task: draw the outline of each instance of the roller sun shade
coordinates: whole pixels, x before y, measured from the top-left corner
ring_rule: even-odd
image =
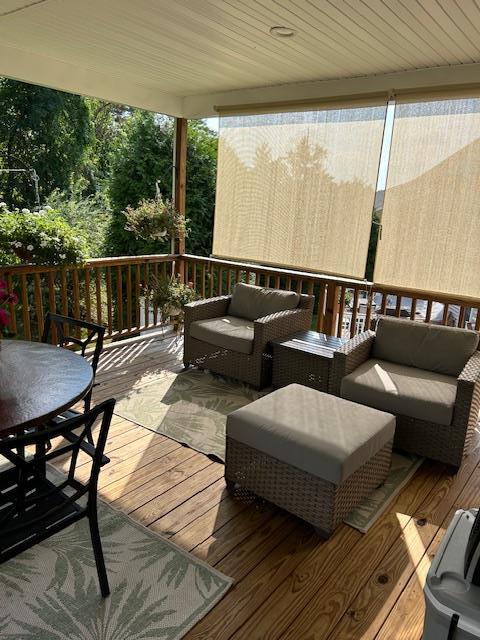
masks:
[[[476,297],[480,297],[480,98],[472,97],[427,100],[412,96],[400,100],[396,106],[387,185],[382,218],[382,231],[377,254],[374,279],[376,283],[425,291]]]
[[[324,109],[230,116],[221,116],[213,254],[219,257],[337,274],[359,278],[364,278],[386,106],[385,98],[382,104],[354,106],[333,104]]]

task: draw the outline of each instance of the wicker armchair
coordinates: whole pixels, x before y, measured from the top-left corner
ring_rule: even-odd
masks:
[[[467,359],[459,375],[452,377],[452,384],[456,384],[451,395],[454,400],[452,418],[449,424],[442,424],[438,421],[421,419],[396,411],[392,411],[396,416],[396,427],[394,447],[455,466],[459,468],[463,457],[468,451],[474,430],[478,421],[480,406],[480,352],[476,349]],[[341,347],[335,354],[332,368],[331,391],[336,395],[352,399],[342,382],[348,376],[363,367],[368,367],[367,362],[374,362],[376,334],[370,330],[356,336]],[[404,368],[414,370],[422,375],[422,370],[411,367]],[[408,320],[401,320],[396,322],[416,324]],[[437,329],[451,331],[451,328],[437,327]],[[435,354],[437,358],[441,350],[437,350]],[[381,408],[388,411],[386,404]],[[463,331],[454,328],[453,331]],[[363,404],[371,404],[367,401]]]
[[[183,359],[185,366],[194,365],[247,383],[259,389],[269,385],[271,381],[272,356],[270,342],[277,339],[311,327],[314,297],[300,294],[297,308],[269,314],[252,321],[253,327],[253,343],[251,351],[246,353],[223,347],[192,337],[191,332],[192,324],[198,321],[223,317],[227,317],[232,296],[222,296],[190,303],[185,306],[184,354]]]

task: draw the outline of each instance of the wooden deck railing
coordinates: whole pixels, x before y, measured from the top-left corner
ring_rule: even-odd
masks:
[[[171,275],[177,256],[165,254],[141,256],[94,259],[79,267],[37,266],[30,265],[0,266],[0,279],[6,280],[9,288],[19,295],[19,304],[15,307],[10,304],[11,330],[20,338],[37,341],[42,336],[45,313],[49,311],[95,322],[106,327],[106,338],[118,339],[160,325],[161,319],[157,308],[149,303],[147,286],[152,276]]]
[[[371,282],[190,255],[167,255],[110,258],[91,260],[81,267],[19,266],[0,266],[0,279],[6,279],[10,289],[14,290],[21,300],[16,308],[11,307],[12,330],[20,338],[38,340],[42,334],[44,315],[48,310],[106,325],[106,337],[116,339],[162,325],[159,310],[149,301],[148,288],[152,273],[158,277],[179,273],[205,298],[230,293],[237,282],[243,282],[315,295],[313,328],[331,335],[350,337],[370,327],[378,315],[390,315],[480,330],[480,300],[377,286]]]
[[[188,255],[183,255],[185,277],[203,298],[230,293],[235,282],[244,282],[315,295],[314,326],[316,330],[341,337],[350,337],[372,326],[372,321],[379,315],[390,315],[398,317],[409,317],[414,320],[432,321],[446,325],[465,327],[480,330],[480,300],[419,291],[377,286],[372,282],[290,270]]]
[[[237,282],[241,282],[276,288],[308,294],[315,296],[314,319],[314,327],[318,331],[336,335],[338,320],[345,305],[346,291],[351,289],[358,300],[361,292],[366,288],[366,282],[346,279],[317,274],[229,261],[188,255],[183,255],[185,277],[203,298],[230,293]]]

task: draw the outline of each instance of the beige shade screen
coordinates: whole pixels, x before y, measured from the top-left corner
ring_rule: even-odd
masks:
[[[364,278],[386,106],[380,105],[295,112],[221,117],[213,252],[218,257],[331,273],[360,278]]]
[[[480,297],[480,98],[462,98],[419,102],[409,101],[397,103],[396,108],[386,192],[382,217],[382,231],[377,254],[374,279],[376,283],[426,291],[466,296]]]

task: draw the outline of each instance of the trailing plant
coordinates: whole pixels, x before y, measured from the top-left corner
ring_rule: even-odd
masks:
[[[190,302],[197,300],[200,297],[190,283],[186,284],[181,282],[179,276],[173,276],[170,278],[158,278],[155,276],[151,278],[150,291],[150,295],[153,305],[158,307],[162,315],[162,319],[172,315],[183,315],[183,307]]]
[[[165,201],[160,194],[157,198],[148,200],[142,199],[137,207],[127,207],[124,212],[126,220],[125,229],[133,233],[137,239],[163,241],[181,237],[186,233],[186,222],[184,216],[178,212],[170,200],[165,199]]]
[[[3,264],[43,264],[54,265],[83,263],[88,257],[84,240],[63,218],[60,213],[49,208],[42,209],[36,213],[26,209],[9,211],[4,203],[0,203],[0,259]]]

